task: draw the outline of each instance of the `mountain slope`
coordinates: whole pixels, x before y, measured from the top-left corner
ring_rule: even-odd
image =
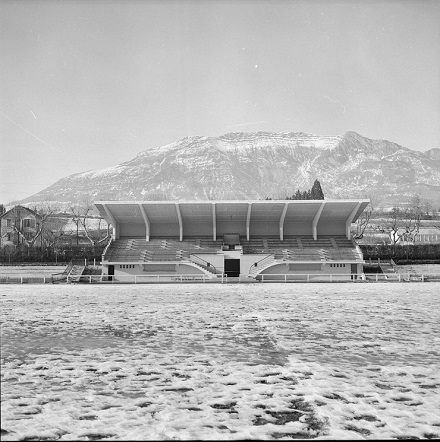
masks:
[[[94,200],[113,200],[242,199],[263,199],[267,197],[282,197],[293,194],[298,189],[309,189],[316,178],[320,180],[326,198],[347,198],[370,197],[383,203],[394,204],[408,199],[416,193],[436,203],[440,203],[440,160],[439,149],[432,149],[426,153],[414,151],[385,140],[371,140],[353,132],[348,132],[341,136],[319,136],[303,133],[278,133],[258,132],[254,133],[231,133],[215,137],[187,137],[174,143],[143,151],[131,160],[112,167],[75,174],[60,180],[46,189],[22,201],[29,204],[45,202],[62,206],[85,199]]]

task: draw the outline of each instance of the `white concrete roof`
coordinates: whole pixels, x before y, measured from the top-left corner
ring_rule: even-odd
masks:
[[[96,201],[95,205],[103,217],[110,223],[114,221],[121,223],[144,223],[145,219],[144,214],[151,223],[178,223],[180,216],[184,222],[207,222],[212,221],[214,212],[217,220],[245,221],[250,216],[250,222],[276,222],[284,215],[286,221],[312,221],[321,209],[320,220],[325,221],[348,221],[351,217],[351,222],[355,222],[370,201],[366,199],[332,200],[325,200],[232,200],[196,201]]]

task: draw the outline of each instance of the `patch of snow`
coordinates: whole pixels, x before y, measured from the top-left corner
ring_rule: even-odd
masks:
[[[373,438],[426,438],[439,436],[440,374],[437,368],[439,349],[439,283],[401,284],[311,284],[193,285],[107,285],[7,286],[2,292],[2,440],[37,439],[84,440],[109,438],[113,440],[226,439],[273,439],[291,435],[324,439]]]

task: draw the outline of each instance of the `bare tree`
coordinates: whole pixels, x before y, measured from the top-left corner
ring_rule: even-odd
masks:
[[[44,246],[50,248],[54,248],[60,240],[68,236],[72,236],[72,232],[65,231],[64,228],[65,219],[59,217],[51,216],[46,220],[42,234],[42,239]]]
[[[413,243],[419,231],[420,227],[422,211],[422,201],[419,195],[415,195],[408,206],[396,206],[392,209],[382,225],[378,226],[378,230],[388,234],[391,244],[394,248],[398,242],[409,241]]]
[[[93,216],[94,208],[93,204],[90,200],[86,200],[77,206],[70,206],[70,210],[73,216],[72,218],[77,228],[77,245],[78,243],[78,236],[79,228],[81,227],[86,237],[92,245],[94,247],[108,240],[110,236],[110,227],[101,216]],[[98,218],[98,226],[93,227],[90,220]]]
[[[362,239],[364,235],[365,230],[370,226],[370,222],[375,214],[375,209],[371,200],[370,202],[362,213],[356,221],[355,226],[355,230],[352,235],[353,239],[358,240]]]
[[[42,206],[38,208],[34,207],[35,208],[31,209],[35,214],[35,219],[36,227],[34,231],[25,231],[24,223],[15,222],[13,228],[16,233],[22,238],[24,244],[31,248],[34,246],[38,238],[40,238],[43,232],[47,219],[54,213],[55,209],[49,206]]]

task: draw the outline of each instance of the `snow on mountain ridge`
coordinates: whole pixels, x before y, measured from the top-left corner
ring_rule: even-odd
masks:
[[[86,197],[105,200],[148,199],[166,199],[170,200],[189,199],[263,199],[267,197],[281,197],[292,194],[298,189],[310,188],[315,179],[319,179],[327,198],[351,198],[374,196],[392,202],[416,193],[440,203],[440,159],[436,159],[437,151],[425,153],[412,150],[386,140],[373,140],[350,131],[341,136],[321,136],[299,132],[274,133],[264,132],[231,132],[217,137],[199,136],[186,137],[175,142],[142,151],[132,159],[116,166],[79,173],[65,178],[22,202],[51,201],[78,201]]]

